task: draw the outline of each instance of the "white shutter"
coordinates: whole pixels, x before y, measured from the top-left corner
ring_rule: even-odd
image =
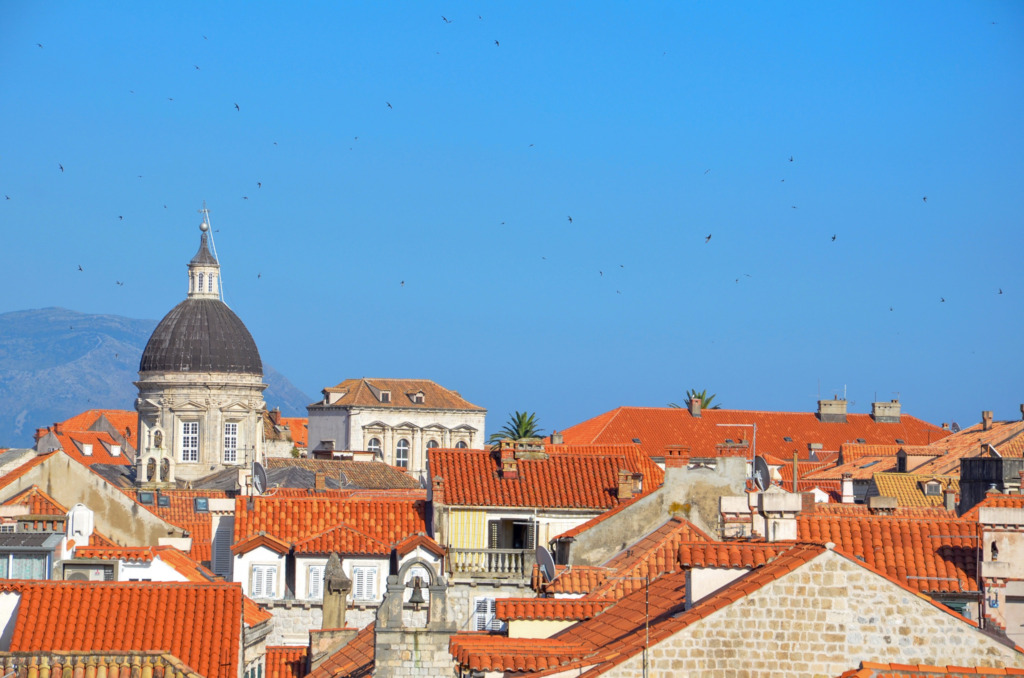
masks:
[[[276,597],[276,582],[277,566],[265,565],[253,565],[252,578],[251,595],[255,598],[272,598]]]
[[[501,624],[495,617],[495,599],[488,597],[478,597],[474,599],[474,629],[478,631],[491,630],[500,630]]]
[[[250,585],[251,595],[255,598],[264,598],[263,589],[263,585],[262,568],[259,566],[253,566],[252,574],[251,587]]]
[[[353,591],[354,600],[369,601],[374,599],[375,583],[377,567],[355,567],[353,570],[353,578],[354,582]]]
[[[323,595],[323,581],[325,566],[310,566],[309,571],[308,594],[308,598],[315,600],[321,599]]]
[[[276,582],[277,566],[266,567],[265,597],[272,598],[276,597]]]

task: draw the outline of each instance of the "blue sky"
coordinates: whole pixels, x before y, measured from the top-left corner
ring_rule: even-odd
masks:
[[[999,418],[1018,418],[1023,389],[1024,270],[1020,265],[1024,200],[1024,4],[1015,2],[797,3],[71,3],[0,3],[0,194],[6,293],[0,312],[52,306],[157,320],[185,296],[185,264],[197,247],[198,208],[207,200],[223,267],[226,300],[252,331],[264,358],[310,395],[349,377],[431,378],[489,409],[488,429],[497,429],[512,410],[536,411],[544,429],[563,428],[617,406],[680,403],[687,387],[708,388],[728,408],[812,411],[818,398],[846,392],[854,413],[899,395],[905,411],[931,421],[973,423],[988,408]]]

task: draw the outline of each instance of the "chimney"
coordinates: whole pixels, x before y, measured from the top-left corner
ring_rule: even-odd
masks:
[[[503,446],[501,453],[501,477],[504,479],[518,479],[518,474],[517,460],[515,457],[515,451],[513,446]]]
[[[944,422],[941,425],[941,429],[944,430],[950,430],[949,425],[948,423]]]
[[[950,488],[947,488],[944,493],[944,506],[946,510],[951,511],[956,511],[956,494],[954,490]]]
[[[814,511],[815,505],[815,496],[813,492],[805,492],[801,494],[801,513],[810,513]]]
[[[325,473],[319,472],[315,472],[315,491],[324,491],[328,489],[326,482],[327,478]]]
[[[445,500],[444,491],[444,478],[441,476],[437,476],[432,478],[432,489],[431,500],[436,504],[443,504]]]
[[[564,439],[563,435],[556,430],[553,430],[551,436],[551,444],[555,445],[559,445],[564,443]]]
[[[55,422],[52,428],[53,432],[58,434],[60,433],[59,426],[59,422]]]
[[[798,493],[798,476],[799,472],[798,465],[798,453],[795,449],[793,453],[792,464],[793,477],[792,484],[792,489],[793,493]]]
[[[1021,404],[1020,404],[1019,408],[1021,412],[1021,419],[1024,420],[1024,403],[1023,403]]]
[[[855,503],[854,498],[852,473],[846,472],[842,474],[841,488],[842,486],[842,503],[847,504]]]
[[[989,431],[992,427],[992,423],[993,415],[992,411],[982,411],[982,431]]]
[[[689,405],[689,410],[690,414],[694,417],[701,417],[702,402],[700,398],[696,396],[692,396],[690,400]]]
[[[624,469],[618,471],[618,492],[617,496],[620,502],[631,499],[633,495],[633,473]]]
[[[883,496],[873,496],[868,499],[868,508],[870,513],[874,515],[892,515],[896,510],[898,504],[896,498]]]
[[[900,423],[901,406],[898,400],[894,399],[889,402],[876,402],[872,403],[872,418],[879,423]]]
[[[847,407],[847,400],[836,397],[832,400],[818,400],[818,417],[821,422],[826,423],[846,423]]]
[[[274,410],[269,411],[269,416],[273,425],[278,426],[280,425],[280,421],[281,415],[279,407],[275,407]]]
[[[896,456],[897,460],[897,473],[908,473],[907,455],[906,451],[901,447],[897,452]]]

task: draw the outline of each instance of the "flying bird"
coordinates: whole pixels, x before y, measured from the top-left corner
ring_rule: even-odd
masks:
[[[123,216],[121,215],[119,215],[119,220],[122,220],[123,222]]]
[[[240,107],[237,103],[234,103],[234,107],[236,108],[236,111],[240,111]]]
[[[202,36],[204,40],[207,40],[208,39],[206,35],[204,35]]]
[[[261,273],[262,272],[258,273],[257,278],[260,279],[261,279]]]
[[[43,45],[40,43],[36,43],[38,48],[43,48]]]
[[[449,24],[452,22],[445,17],[446,16],[442,16],[442,20],[446,23]]]
[[[404,288],[404,281],[403,279],[400,283],[400,286]]]
[[[618,294],[620,294],[622,293],[618,290],[616,290],[617,295]]]
[[[11,199],[9,195],[5,195],[5,199],[8,200],[10,200]]]
[[[792,155],[789,157],[789,161],[792,162],[794,161],[794,157]]]
[[[891,305],[889,308],[890,313],[891,312],[893,311],[893,307]]]
[[[64,170],[63,165],[59,163],[59,168],[62,173],[64,172]]]
[[[922,200],[924,201],[922,202],[927,202],[927,196],[923,196]]]
[[[1003,293],[1003,291],[1000,287],[997,294],[1002,295]]]
[[[797,209],[797,206],[793,205],[790,207],[793,209]]]
[[[261,182],[258,181],[257,184],[258,189],[260,189],[262,185]]]
[[[390,102],[386,102],[388,109],[393,109],[392,104],[391,106]]]
[[[708,234],[705,239],[705,243],[708,243],[710,240],[712,236],[712,234]]]
[[[602,278],[603,276],[603,271],[600,271],[599,269],[599,274]]]
[[[167,98],[167,100],[173,102],[174,100],[174,99],[170,97]]]
[[[248,196],[243,196],[242,198],[243,200],[247,200],[249,199]]]
[[[121,281],[116,281],[116,283],[118,286],[122,286],[125,284]]]
[[[573,223],[573,218],[570,216],[567,217],[569,224]]]
[[[496,46],[500,46],[500,44],[498,40],[494,40],[494,42]]]
[[[944,303],[946,300],[945,301],[944,297],[940,297],[940,303]]]
[[[837,236],[838,235],[834,234],[831,239],[833,242],[836,241]]]
[[[78,271],[80,271],[84,272],[84,270],[82,266],[80,265],[78,265]]]
[[[195,70],[201,70],[199,66],[198,65],[194,65]]]

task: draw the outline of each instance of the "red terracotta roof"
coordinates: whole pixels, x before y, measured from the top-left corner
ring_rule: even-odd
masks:
[[[418,548],[422,548],[440,557],[446,556],[446,550],[432,538],[424,534],[417,534],[406,537],[393,545],[399,557],[405,556],[407,554]]]
[[[55,434],[60,443],[63,452],[83,465],[88,466],[95,464],[107,464],[127,466],[133,465],[122,446],[120,453],[115,456],[110,453],[112,446],[121,446],[108,433],[92,431],[70,431],[66,432],[62,429],[61,433]],[[91,445],[91,455],[84,452],[89,449]]]
[[[444,478],[444,503],[450,505],[473,506],[499,506],[598,509],[607,510],[617,505],[618,475],[620,470],[644,474],[643,482],[644,492],[650,492],[662,483],[664,474],[633,446],[604,447],[605,453],[589,452],[576,453],[572,446],[554,446],[562,449],[551,453],[547,459],[521,459],[517,460],[518,474],[517,478],[502,478],[499,472],[501,462],[496,453],[486,450],[428,449],[431,476]]]
[[[757,453],[788,459],[795,450],[804,459],[808,457],[810,443],[821,443],[823,451],[838,451],[843,443],[856,441],[859,437],[872,444],[893,444],[898,437],[910,445],[927,444],[946,436],[950,433],[910,415],[902,415],[899,423],[878,423],[869,414],[847,414],[847,423],[822,423],[815,413],[799,413],[732,410],[704,410],[699,417],[693,417],[686,408],[621,407],[562,431],[566,443],[585,444],[604,444],[627,443],[639,438],[642,451],[651,456],[665,456],[667,447],[676,446],[688,447],[692,456],[712,457],[728,437],[735,440],[752,437],[746,429],[718,427],[718,424],[757,424]]]
[[[11,651],[168,651],[208,678],[235,678],[239,673],[240,644],[242,633],[242,592],[239,583],[205,583],[26,581],[13,580],[0,583],[0,591],[20,593],[20,598],[10,646]],[[53,620],[75,620],[79,623],[57,623]]]
[[[975,678],[979,676],[1024,676],[1024,669],[1008,667],[972,667],[950,666],[915,665],[866,662],[861,662],[861,668],[842,673],[840,678]]]
[[[134,547],[118,546],[107,547],[99,546],[77,546],[74,552],[74,558],[86,558],[106,560],[119,560],[141,562],[151,562],[155,556],[155,547],[149,546]]]
[[[194,500],[199,497],[210,499],[232,498],[227,491],[207,490],[186,490],[170,489],[160,491],[160,496],[168,497],[170,506],[160,507],[154,498],[154,504],[139,504],[144,508],[172,525],[188,531],[193,543],[189,555],[198,562],[212,562],[212,514],[208,512],[196,512]],[[137,502],[140,490],[129,488],[121,491]]]
[[[962,519],[966,520],[977,521],[979,512],[982,507],[993,508],[1024,508],[1024,495],[1013,495],[992,493],[988,495],[979,503],[963,514]]]
[[[110,425],[115,430],[134,448],[138,448],[137,441],[138,413],[134,411],[106,409],[90,409],[59,423],[57,428],[61,432],[87,431],[93,428],[101,417],[105,418]]]
[[[532,588],[537,591],[543,591],[549,595],[565,594],[570,595],[588,594],[606,582],[608,577],[614,574],[614,570],[610,568],[589,566],[575,566],[571,567],[556,565],[555,577],[549,582],[544,582],[540,573],[539,566],[535,565],[532,576],[531,583]]]
[[[726,568],[735,569],[760,567],[794,546],[793,542],[758,543],[701,541],[680,544],[678,550],[678,563],[681,568]]]
[[[370,678],[373,674],[375,654],[375,623],[371,623],[360,631],[351,641],[325,660],[309,674],[309,678]]]
[[[841,447],[839,456],[845,464],[866,456],[871,457],[895,457],[901,448],[911,457],[922,457],[937,456],[945,453],[940,442],[929,445],[908,445],[895,444],[877,445],[854,443],[844,443]]]
[[[237,541],[230,546],[230,551],[237,555],[247,553],[259,547],[264,547],[280,554],[288,554],[291,550],[291,544],[276,537],[259,531],[258,533]]]
[[[341,394],[340,399],[331,405],[325,405],[322,400],[314,403],[309,407],[335,407],[356,406],[380,408],[428,410],[445,409],[480,411],[485,412],[485,409],[470,403],[460,396],[458,392],[447,389],[430,380],[416,379],[392,379],[361,378],[345,380],[334,387],[325,388],[328,393]],[[390,402],[382,402],[375,392],[390,391]],[[412,395],[421,391],[425,395],[422,403],[413,402]]]
[[[386,555],[390,553],[391,545],[371,537],[344,524],[340,524],[321,533],[298,542],[294,546],[294,554],[329,554],[337,551],[341,556],[370,555]]]
[[[85,675],[115,678],[129,678],[133,676],[151,676],[155,678],[205,678],[171,654],[159,651],[145,652],[64,652],[52,651],[46,652],[28,651],[24,652],[6,652],[0,653],[5,669],[10,675],[25,676],[75,676],[79,678]]]
[[[946,452],[932,461],[913,469],[916,473],[946,475],[959,475],[960,458],[979,456],[982,452],[982,444],[993,445],[1003,457],[1021,457],[1024,452],[1024,420],[993,422],[990,430],[984,431],[981,423],[962,430],[942,440],[940,445],[932,445]]]
[[[558,639],[511,638],[483,633],[459,633],[450,638],[449,651],[460,665],[473,671],[490,672],[538,672],[557,668],[593,654],[593,649],[587,645],[568,643]]]
[[[950,489],[959,496],[959,477],[947,476],[924,475],[913,473],[880,473],[875,474],[873,479],[879,495],[896,499],[899,506],[906,507],[944,507],[944,492]],[[939,494],[925,494],[924,485],[934,480],[939,481],[941,490]]]
[[[308,444],[308,417],[280,417],[280,425],[288,427],[293,442],[296,447],[303,448],[307,448]]]
[[[874,515],[867,504],[845,504],[837,502],[830,502],[826,503],[815,503],[811,512],[822,515],[845,516],[870,516]],[[945,510],[943,506],[927,507],[912,507],[898,506],[891,516],[899,518],[917,518],[945,520],[950,519],[956,519],[956,513]]]
[[[601,612],[615,600],[609,599],[586,598],[578,599],[550,598],[499,598],[495,600],[496,608],[496,618],[503,620],[539,620],[578,621],[591,618]]]
[[[924,519],[877,515],[829,515],[816,512],[798,515],[798,540],[820,543],[833,542],[841,550],[887,576],[914,590],[929,594],[971,592],[977,591],[978,523],[952,517]]]
[[[36,484],[3,501],[3,505],[22,505],[27,507],[29,514],[38,515],[64,515],[68,514],[68,509],[40,489]]]
[[[307,674],[307,660],[308,648],[304,646],[267,646],[265,659],[266,667],[266,678],[304,678]]]
[[[849,473],[854,480],[870,480],[877,472],[888,472],[896,470],[896,458],[891,456],[863,456],[844,464],[825,467],[808,473],[803,479],[810,481],[823,480],[841,481],[844,474]]]
[[[427,504],[421,499],[395,499],[386,494],[368,493],[341,499],[327,496],[284,498],[266,496],[253,498],[250,510],[247,497],[236,498],[234,542],[238,542],[263,530],[286,542],[297,543],[343,524],[385,544],[391,545],[410,535],[426,531],[425,513]]]

